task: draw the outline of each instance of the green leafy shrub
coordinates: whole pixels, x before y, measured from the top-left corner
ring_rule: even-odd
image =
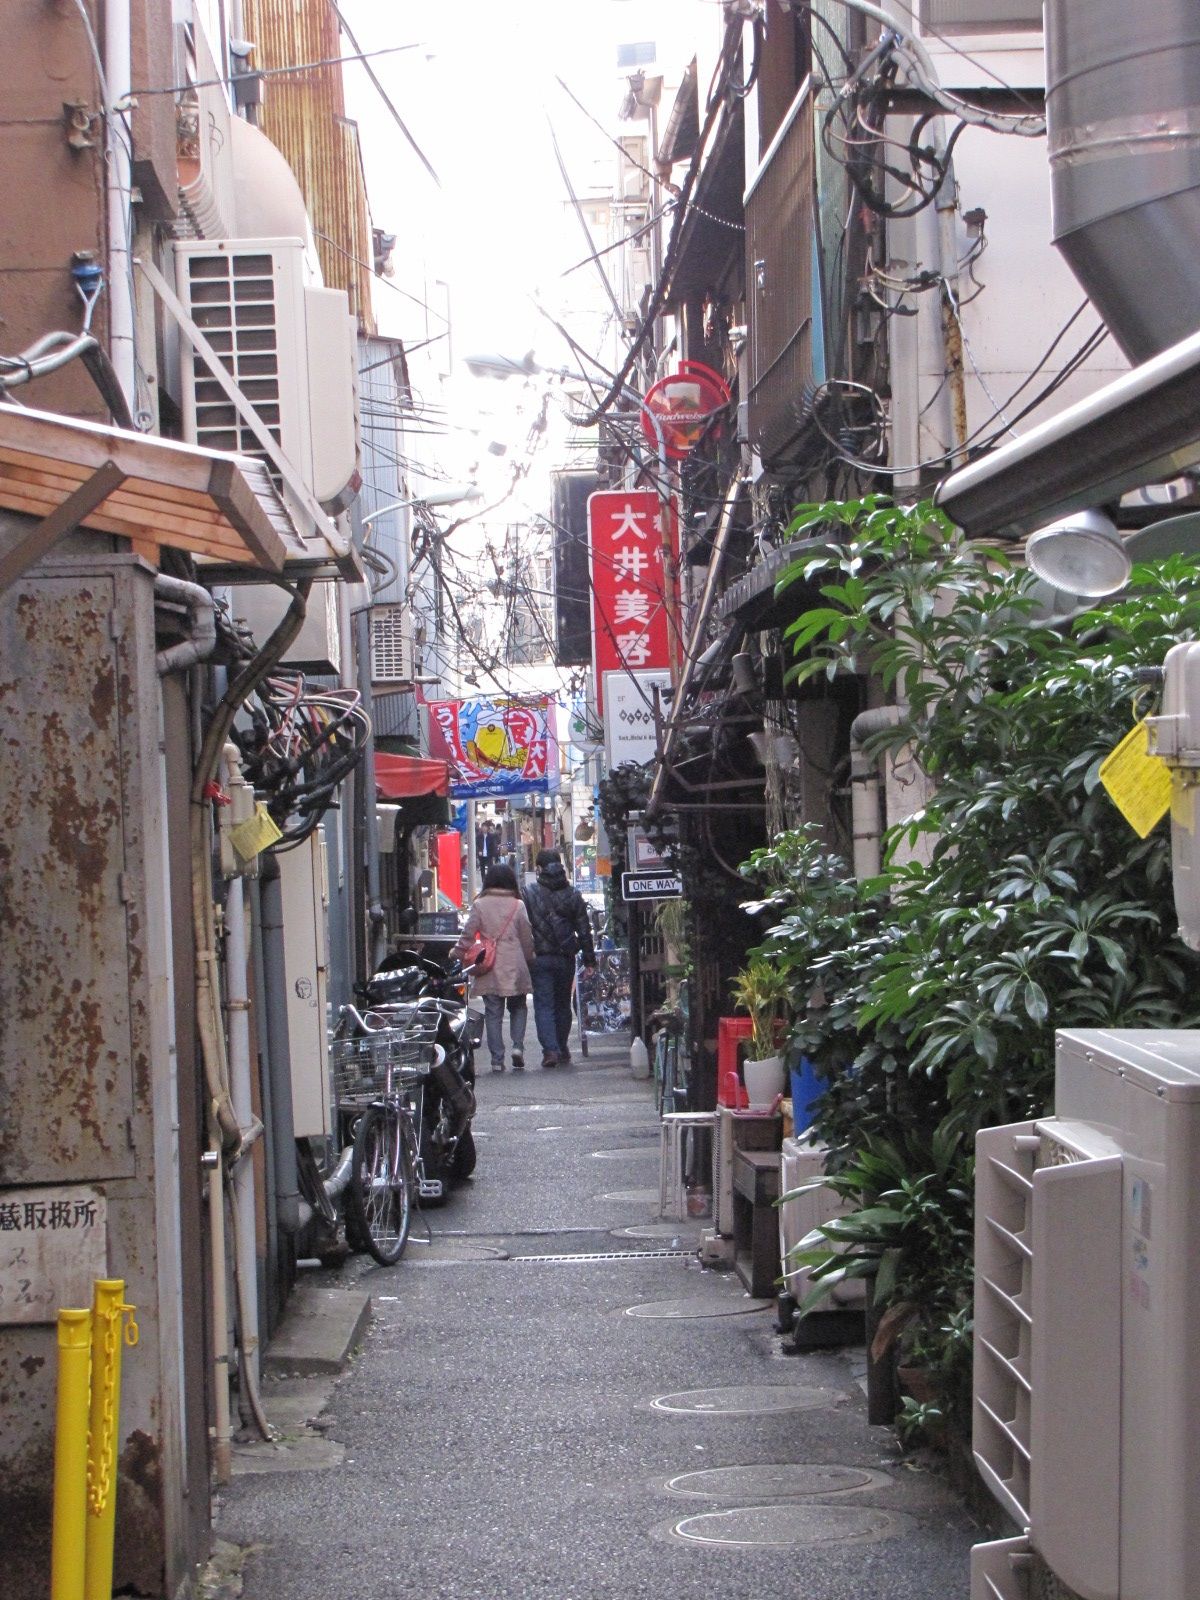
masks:
[[[1160,665],[1168,648],[1200,627],[1197,567],[1179,558],[1138,569],[1124,595],[1057,626],[1045,617],[1032,575],[962,539],[929,505],[901,508],[878,499],[799,509],[792,532],[821,537],[779,580],[817,585],[822,602],[792,623],[793,681],[856,671],[880,679],[899,701],[899,720],[867,743],[869,753],[904,752],[936,782],[934,800],[886,838],[883,873],[862,885],[812,828],[801,828],[752,856],[743,871],[761,893],[747,908],[772,920],[761,950],[789,974],[796,1021],[792,1037],[827,1080],[814,1131],[830,1145],[834,1186],[860,1209],[805,1241],[804,1258],[821,1286],[846,1270],[873,1278],[876,1307],[903,1308],[888,1324],[891,1335],[939,1377],[938,1413],[961,1422],[969,1373],[971,1145],[976,1128],[1046,1113],[1052,1101],[1055,1027],[1192,1026],[1199,1020],[1195,960],[1176,937],[1167,830],[1138,839],[1099,785],[1099,765],[1140,713],[1138,668]],[[911,859],[900,845],[925,847]]]

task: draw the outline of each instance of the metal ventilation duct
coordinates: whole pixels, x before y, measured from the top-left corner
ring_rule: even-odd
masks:
[[[1195,0],[1045,0],[1045,26],[1048,126],[1055,242],[1130,360],[1140,363],[1200,328],[1200,4]]]

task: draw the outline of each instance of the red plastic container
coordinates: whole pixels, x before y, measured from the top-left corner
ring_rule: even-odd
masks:
[[[738,1045],[752,1037],[752,1024],[748,1017],[723,1017],[718,1020],[717,1104],[735,1109],[747,1107],[748,1099],[740,1079]]]

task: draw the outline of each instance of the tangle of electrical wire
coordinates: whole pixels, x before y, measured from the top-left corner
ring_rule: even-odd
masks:
[[[278,853],[295,847],[310,836],[335,800],[338,787],[361,761],[372,729],[358,690],[310,687],[302,673],[278,670],[266,679],[246,706],[250,723],[234,727],[230,735],[238,745],[246,775],[283,837],[274,847]]]

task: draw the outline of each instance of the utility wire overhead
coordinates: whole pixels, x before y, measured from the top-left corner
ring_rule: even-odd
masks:
[[[616,315],[621,318],[621,308],[614,290],[597,252],[591,230],[571,181],[552,121],[547,112],[546,119],[550,138],[556,161],[570,201],[583,233],[605,291]]]
[[[131,90],[131,98],[182,93],[204,87],[228,86],[240,78],[261,78],[293,75],[354,62],[366,63],[372,57],[410,51],[422,47],[419,42],[363,52],[358,50],[354,53],[292,65],[258,69],[248,69],[243,73],[186,82],[162,87],[138,88]]]
[[[364,69],[377,91],[382,101],[404,137],[416,154],[437,187],[441,189],[441,181],[433,166],[402,119],[396,107],[370,63],[369,56],[374,52],[362,52],[361,47],[336,0],[330,0],[331,8],[343,31],[361,60]]]

